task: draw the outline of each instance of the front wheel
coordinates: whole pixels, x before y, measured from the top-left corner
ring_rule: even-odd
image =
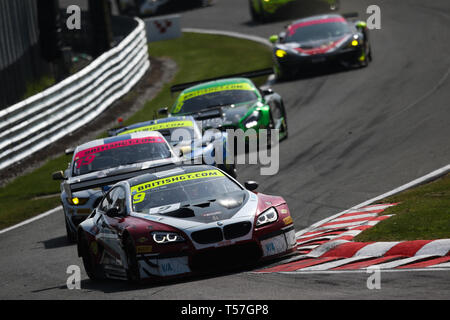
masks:
[[[124,241],[124,245],[125,253],[126,254],[128,267],[126,271],[127,273],[127,277],[129,282],[134,283],[139,282],[140,278],[139,268],[137,260],[137,255],[136,251],[135,246],[130,236],[127,236]]]
[[[67,240],[71,243],[76,243],[77,239],[76,234],[74,231],[72,231],[66,217],[65,218],[65,222],[66,234]]]
[[[79,239],[80,246],[81,252],[81,256],[85,270],[88,276],[92,280],[97,281],[103,279],[103,273],[100,265],[95,262],[95,258],[91,251],[91,249],[89,245],[85,235],[81,235]]]

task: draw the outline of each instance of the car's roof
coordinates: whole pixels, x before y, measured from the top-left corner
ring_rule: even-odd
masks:
[[[248,84],[254,87],[253,83],[250,79],[246,78],[242,78],[238,77],[239,78],[230,78],[211,81],[199,84],[188,88],[182,91],[181,95],[195,91],[203,89],[214,88],[212,87],[227,85],[237,84],[241,84],[243,83]]]
[[[174,168],[167,170],[158,171],[154,173],[145,174],[132,178],[127,181],[131,187],[145,183],[151,181],[173,176],[194,173],[198,172],[214,170],[214,171],[218,170],[216,167],[208,165],[185,165],[181,166]]]
[[[79,146],[75,149],[75,155],[78,151],[88,149],[99,146],[104,145],[111,143],[123,141],[133,139],[151,137],[156,137],[161,138],[165,140],[163,136],[158,132],[154,131],[141,131],[143,132],[138,132],[117,136],[94,140],[83,144]]]

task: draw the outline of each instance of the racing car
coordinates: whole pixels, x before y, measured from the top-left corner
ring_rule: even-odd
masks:
[[[276,35],[270,37],[270,41],[274,44],[273,49],[274,67],[274,71],[278,79],[289,79],[303,71],[316,68],[325,64],[339,64],[346,67],[359,66],[363,67],[368,65],[372,58],[372,49],[369,41],[368,30],[366,23],[362,21],[354,21],[345,18],[341,15],[334,14],[332,15],[321,15],[298,20],[287,26],[285,31],[276,36]]]
[[[95,140],[81,145],[76,148],[71,162],[67,170],[53,173],[53,180],[62,180],[60,197],[64,213],[67,237],[70,242],[76,242],[76,227],[87,217],[98,204],[103,196],[104,192],[108,190],[110,186],[136,172],[148,172],[159,166],[177,165],[181,164],[181,160],[174,152],[162,135],[157,132],[138,132],[117,137]],[[90,187],[94,183],[96,187]]]
[[[244,131],[254,129],[256,134],[262,129],[268,129],[268,141],[270,142],[271,129],[277,129],[279,133],[279,141],[288,137],[288,128],[285,109],[282,97],[270,88],[260,89],[247,77],[227,77],[176,85],[171,88],[171,92],[182,90],[170,111],[166,108],[160,109],[158,113],[173,116],[183,116],[188,115],[193,116],[195,120],[200,121],[203,130],[214,128],[224,131],[228,129],[240,129]],[[266,69],[244,74],[250,77],[268,74]],[[269,69],[271,75],[273,70]]]
[[[202,131],[193,117],[189,116],[173,117],[143,122],[109,131],[109,135],[122,135],[136,132],[147,131],[157,131],[161,133],[175,151],[181,151],[183,157],[194,162],[198,159],[200,163],[215,165],[223,170],[233,177],[236,178],[236,168],[234,163],[227,163],[227,154],[226,150],[227,144],[227,132],[218,132],[211,136],[203,136]],[[222,159],[216,164],[215,156],[216,146],[222,148]],[[182,129],[186,130],[186,134],[189,138],[185,140],[180,140],[177,133],[178,129]]]
[[[78,228],[78,256],[82,258],[87,275],[93,280],[107,278],[135,281],[164,279],[213,270],[227,265],[238,266],[282,256],[294,252],[296,243],[293,221],[288,206],[282,197],[253,192],[258,186],[256,182],[246,182],[245,187],[216,167],[204,165],[178,167],[137,176],[115,184],[102,199],[99,205]]]
[[[212,4],[214,0],[116,0],[117,6],[121,14],[130,15],[148,16],[157,14],[176,10],[190,7],[195,6],[207,6]]]
[[[327,5],[329,9],[334,10],[338,9],[340,0],[248,0],[249,4],[250,12],[253,21],[265,22],[272,19],[276,16],[284,13],[285,15],[290,16],[294,14],[298,15],[302,13],[298,11],[305,7],[305,1],[309,2],[310,6],[316,7],[319,9]]]

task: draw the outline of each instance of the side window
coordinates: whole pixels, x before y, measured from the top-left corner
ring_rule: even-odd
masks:
[[[111,196],[112,202],[112,206],[110,207],[114,207],[118,208],[119,212],[123,214],[124,214],[126,210],[126,206],[125,191],[122,187],[119,187],[115,189],[113,195]]]
[[[112,194],[118,189],[113,189],[109,192],[108,192],[101,202],[99,209],[104,212],[105,212],[112,207],[113,201],[113,199],[112,201],[114,195]]]

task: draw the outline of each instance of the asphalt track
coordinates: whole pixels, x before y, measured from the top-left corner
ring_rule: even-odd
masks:
[[[259,166],[239,166],[238,171],[239,180],[257,180],[260,184],[259,192],[283,195],[289,205],[298,231],[322,219],[390,190],[448,164],[450,157],[450,77],[450,28],[450,3],[446,0],[375,1],[355,0],[341,0],[341,12],[359,12],[361,17],[366,17],[366,8],[375,3],[382,9],[382,29],[371,32],[374,61],[368,68],[312,75],[293,81],[274,85],[274,89],[283,96],[287,108],[290,137],[280,145],[280,172],[274,176],[259,176]],[[1,276],[0,299],[293,299],[448,299],[450,292],[449,271],[417,272],[382,272],[380,290],[370,290],[365,286],[369,273],[283,274],[256,274],[245,271],[220,274],[157,285],[132,286],[122,282],[110,281],[97,284],[89,281],[82,267],[82,290],[68,290],[66,286],[66,270],[69,265],[83,265],[76,255],[76,247],[66,243],[62,213],[56,213],[30,224],[0,235],[0,272]],[[280,30],[288,21],[278,21],[263,25],[255,24],[250,21],[246,0],[218,0],[215,6],[184,12],[182,22],[184,27],[226,30],[267,37]]]

